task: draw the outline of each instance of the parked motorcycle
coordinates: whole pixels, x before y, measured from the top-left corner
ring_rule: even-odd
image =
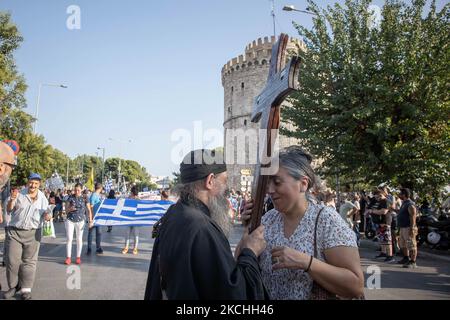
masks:
[[[450,218],[446,216],[441,216],[438,218],[432,215],[423,215],[417,218],[418,233],[417,240],[419,246],[426,242],[432,249],[447,250],[450,248],[450,241],[449,237],[450,231]]]

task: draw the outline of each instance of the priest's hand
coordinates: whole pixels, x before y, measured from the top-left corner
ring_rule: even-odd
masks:
[[[242,225],[246,226],[249,224],[251,217],[253,206],[253,200],[248,200],[244,206],[244,210],[241,214]]]
[[[266,247],[266,242],[264,238],[264,227],[265,226],[261,225],[251,233],[249,235],[247,230],[245,233],[240,243],[240,247],[239,249],[247,248],[253,251],[256,256],[259,257],[259,255],[263,252]]]

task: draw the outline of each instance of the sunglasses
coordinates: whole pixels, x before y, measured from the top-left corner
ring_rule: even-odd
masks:
[[[3,162],[3,164],[5,164],[11,167],[11,169],[13,169],[17,166],[15,164],[7,163],[8,162]]]

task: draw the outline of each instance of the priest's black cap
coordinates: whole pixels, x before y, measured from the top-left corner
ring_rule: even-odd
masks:
[[[212,173],[217,174],[226,171],[226,165],[224,161],[223,152],[221,152],[216,150],[202,149],[192,151],[186,155],[180,165],[180,175],[181,183],[188,183],[196,181],[202,179],[206,177]]]

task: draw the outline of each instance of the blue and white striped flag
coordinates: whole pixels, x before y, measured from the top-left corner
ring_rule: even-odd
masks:
[[[111,191],[112,185],[112,181],[111,179],[107,179],[105,182],[104,188],[106,193],[109,193],[110,189]]]
[[[147,200],[125,199],[104,199],[95,214],[94,221],[94,226],[151,226],[157,222],[165,213],[167,210],[174,202],[165,200]]]

